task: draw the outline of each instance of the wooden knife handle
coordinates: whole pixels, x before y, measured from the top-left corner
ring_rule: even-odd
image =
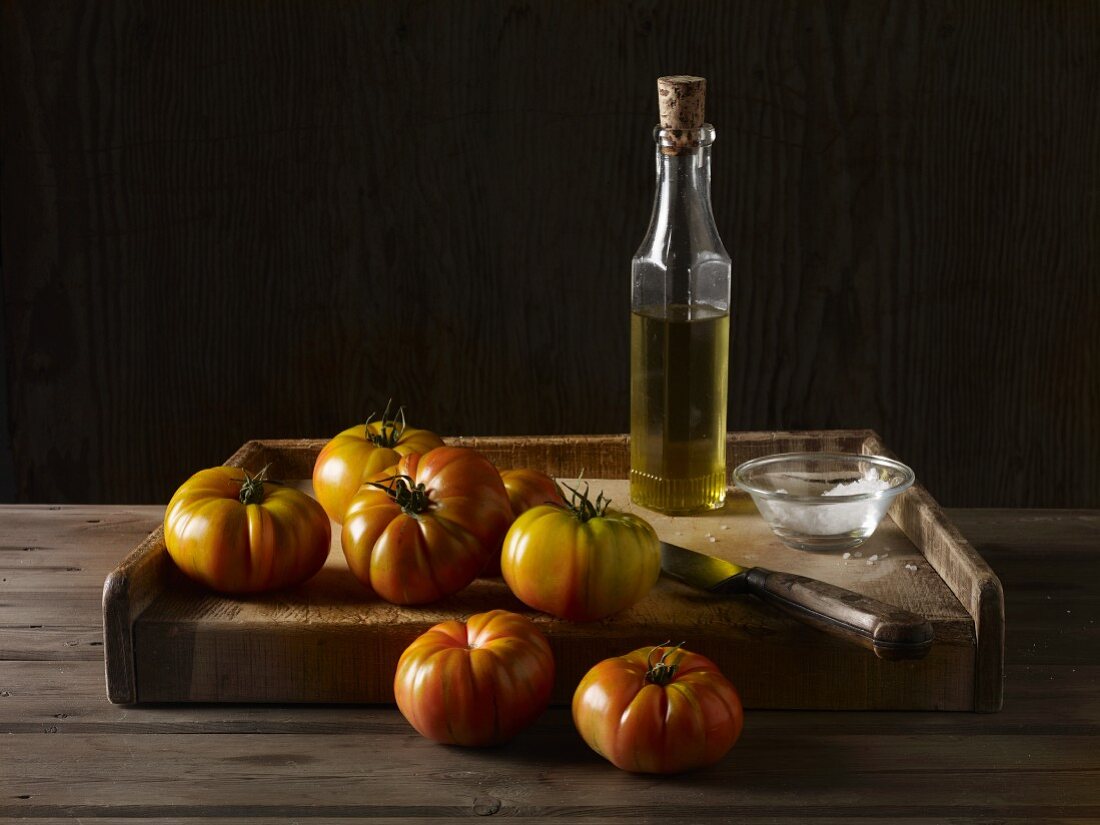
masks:
[[[926,655],[933,641],[933,629],[930,623],[917,615],[843,588],[798,575],[770,571],[762,568],[751,568],[746,574],[748,589],[760,598],[821,630],[873,650],[878,657],[885,659],[919,659]]]

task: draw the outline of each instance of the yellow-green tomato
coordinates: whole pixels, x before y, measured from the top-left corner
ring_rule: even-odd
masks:
[[[596,621],[628,608],[643,598],[656,582],[660,572],[659,540],[653,528],[640,517],[611,510],[595,512],[591,509],[545,505],[532,508],[518,517],[505,537],[501,564],[503,577],[514,594],[527,605],[558,617],[576,621]]]
[[[395,465],[405,456],[411,454],[423,454],[443,445],[441,438],[430,431],[410,428],[405,425],[403,410],[391,417],[388,404],[381,421],[368,420],[365,425],[361,424],[344,430],[327,443],[318,456],[313,473],[314,494],[330,518],[337,523],[342,523],[351,501],[363,484],[377,474]]]
[[[330,550],[330,522],[318,502],[295,488],[265,481],[263,472],[254,477],[235,467],[216,467],[197,472],[178,489],[168,505],[164,521],[164,538],[169,555],[186,575],[216,591],[231,594],[256,593],[298,585],[311,577],[322,568]]]

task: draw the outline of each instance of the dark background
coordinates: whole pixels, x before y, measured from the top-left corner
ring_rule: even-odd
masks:
[[[0,444],[0,495],[31,501],[164,501],[189,473],[222,460],[249,437],[330,436],[395,396],[407,405],[414,423],[448,434],[623,432],[628,428],[629,260],[645,229],[652,201],[656,76],[690,72],[708,77],[708,117],[715,125],[713,208],[734,264],[730,429],[874,427],[942,502],[952,505],[1100,506],[1100,383],[1097,281],[1100,254],[1100,5],[1086,2],[411,2],[8,2],[3,3],[2,339],[6,358],[6,437]]]

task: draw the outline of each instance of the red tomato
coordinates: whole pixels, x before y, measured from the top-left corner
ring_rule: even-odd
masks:
[[[508,495],[513,515],[517,517],[533,507],[548,504],[564,506],[565,502],[556,483],[550,476],[533,469],[513,469],[499,471]],[[500,552],[494,552],[485,568],[480,575],[487,577],[501,576],[501,563]]]
[[[502,609],[471,616],[465,624],[454,620],[440,623],[423,634],[408,647],[399,660],[394,685],[395,700],[403,715],[421,735],[445,744],[480,746],[502,743],[533,722],[547,708],[554,679],[554,660],[546,639],[530,620]]]
[[[397,467],[398,474],[389,481],[364,485],[348,505],[340,541],[351,572],[383,598],[396,604],[421,604],[436,601],[466,587],[477,575],[498,548],[512,518],[505,488],[495,467],[480,454],[469,448],[439,447],[421,456],[414,454],[404,457]]]
[[[526,469],[518,469],[502,470],[500,473],[507,492],[514,516],[518,516],[532,508],[544,504],[554,504],[565,507],[565,501],[557,484],[550,476],[536,470]]]
[[[253,593],[293,586],[310,578],[323,566],[330,548],[330,521],[319,504],[303,492],[262,479],[263,473],[253,478],[240,468],[217,467],[197,472],[176,491],[167,508],[164,521],[164,537],[169,554],[184,573],[212,589],[225,593]]]
[[[573,491],[573,501],[565,508],[546,505],[535,507],[517,518],[505,537],[501,562],[503,577],[514,594],[527,605],[559,617],[575,621],[595,621],[630,607],[645,596],[656,582],[660,573],[659,540],[653,528],[640,517],[608,509],[601,493],[592,504],[585,491]]]
[[[574,694],[572,709],[575,726],[588,745],[622,770],[646,773],[676,773],[712,764],[722,758],[739,738],[743,724],[743,709],[737,691],[708,658],[673,647],[657,646],[599,662],[583,677]]]
[[[313,473],[314,493],[332,520],[341,524],[351,499],[368,478],[398,462],[403,456],[413,453],[424,453],[443,445],[443,440],[430,431],[405,427],[403,407],[391,418],[389,403],[380,421],[368,420],[365,425],[357,425],[343,431],[326,444],[318,456]]]

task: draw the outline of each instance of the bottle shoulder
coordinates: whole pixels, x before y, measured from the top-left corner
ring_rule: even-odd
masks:
[[[718,232],[709,203],[681,203],[670,209],[656,203],[646,231],[634,255],[634,259],[659,260],[669,257],[698,257],[730,260],[729,254]]]
[[[703,265],[720,266],[730,269],[732,265],[732,259],[719,237],[715,234],[704,243],[693,242],[689,244],[681,244],[659,235],[647,234],[632,257],[632,266],[650,266],[657,265],[666,269],[694,269]]]

